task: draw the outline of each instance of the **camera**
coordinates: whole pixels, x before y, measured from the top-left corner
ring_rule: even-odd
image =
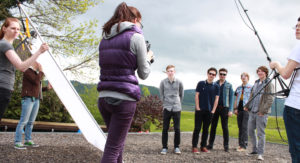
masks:
[[[145,42],[146,44],[147,52],[149,52],[151,45],[149,41],[147,39]],[[151,65],[154,61],[154,60],[153,57],[150,61]]]

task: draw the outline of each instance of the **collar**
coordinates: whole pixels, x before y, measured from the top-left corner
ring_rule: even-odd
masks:
[[[172,82],[170,81],[168,77],[167,76],[167,80],[169,83],[173,83],[177,81],[175,77],[174,78]]]

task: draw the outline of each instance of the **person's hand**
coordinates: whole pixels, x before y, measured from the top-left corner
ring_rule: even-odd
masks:
[[[48,82],[47,89],[49,90],[53,88],[50,82]]]
[[[231,117],[232,116],[232,112],[230,112],[232,111],[228,112],[228,117]]]
[[[214,114],[215,112],[215,110],[213,110],[212,109],[211,114]]]
[[[196,107],[196,110],[199,111],[200,111],[200,107]]]
[[[40,47],[39,50],[41,54],[48,50],[49,48],[48,44],[47,43],[43,43]]]
[[[237,115],[238,115],[238,110],[234,110],[234,114]]]
[[[279,64],[279,62],[277,61],[272,61],[274,62],[270,62],[269,65],[271,69],[272,69],[276,68]]]
[[[244,109],[245,111],[249,111],[248,108],[245,107]]]
[[[149,52],[147,54],[147,59],[149,62],[154,58],[153,53],[150,49]]]

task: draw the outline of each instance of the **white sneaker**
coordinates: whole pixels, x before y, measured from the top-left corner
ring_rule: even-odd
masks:
[[[263,161],[265,159],[261,156],[263,155],[258,155],[258,158],[256,159]]]
[[[177,154],[181,154],[181,152],[179,148],[178,147],[174,149],[174,153]]]
[[[164,147],[160,153],[163,155],[166,155],[168,150],[165,148]]]

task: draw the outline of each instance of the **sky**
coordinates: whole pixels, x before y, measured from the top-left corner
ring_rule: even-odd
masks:
[[[233,84],[234,89],[241,84],[240,74],[247,71],[250,75],[250,83],[254,83],[257,78],[256,73],[256,68],[262,65],[268,66],[268,62],[264,53],[254,32],[245,25],[238,11],[234,0],[189,0],[185,1],[173,0],[126,0],[127,5],[136,7],[141,12],[142,16],[143,31],[145,39],[150,41],[151,45],[151,49],[154,53],[155,61],[151,66],[151,73],[146,80],[139,80],[141,84],[158,87],[161,80],[167,77],[164,71],[167,65],[171,64],[176,66],[176,77],[182,81],[185,89],[195,89],[198,82],[207,78],[206,72],[209,67],[224,68],[228,69],[227,81]],[[287,57],[297,42],[295,38],[295,30],[291,28],[296,25],[300,9],[300,0],[241,0],[243,6],[248,10],[248,14],[258,33],[272,60],[276,60],[285,65],[287,62]],[[91,9],[84,15],[79,18],[81,20],[98,19],[99,23],[99,34],[102,33],[102,25],[109,20],[118,4],[123,0],[105,0],[97,6]],[[248,24],[250,24],[243,11],[241,9],[241,14]]]

